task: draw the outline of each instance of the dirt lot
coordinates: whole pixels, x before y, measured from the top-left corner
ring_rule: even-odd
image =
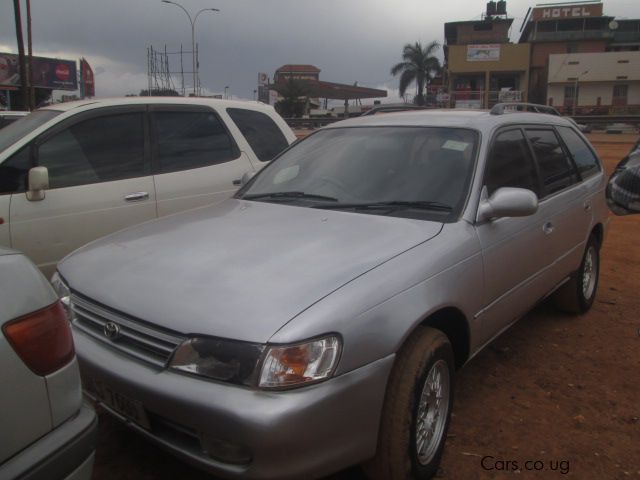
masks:
[[[593,309],[587,315],[576,317],[557,313],[548,302],[539,306],[470,362],[458,375],[452,425],[439,477],[448,479],[543,478],[613,479],[640,478],[640,298],[638,292],[640,285],[640,216],[614,218],[603,249],[599,290]],[[183,464],[140,438],[106,415],[101,415],[101,421],[94,479],[199,479],[212,478]],[[609,172],[630,149],[634,136],[594,135],[592,139]],[[332,480],[362,479],[356,469],[333,476]]]

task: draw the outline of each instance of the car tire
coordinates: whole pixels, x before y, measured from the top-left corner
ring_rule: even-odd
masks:
[[[453,404],[453,385],[455,367],[453,351],[449,340],[441,331],[427,327],[419,327],[407,341],[398,354],[388,383],[381,421],[376,456],[363,466],[366,476],[373,480],[387,480],[428,479],[437,473],[443,452]]]
[[[562,311],[569,313],[581,314],[587,312],[591,307],[594,301],[596,295],[599,278],[600,265],[599,248],[599,244],[595,237],[592,235],[587,243],[579,269],[571,276],[570,280],[563,285],[555,292],[553,297],[556,307]]]

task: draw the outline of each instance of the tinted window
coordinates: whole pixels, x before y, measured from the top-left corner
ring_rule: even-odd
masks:
[[[0,165],[0,194],[16,193],[26,191],[26,185],[28,172],[32,165],[29,153],[31,149],[27,146],[16,153]]]
[[[289,145],[283,133],[273,120],[267,115],[260,112],[244,109],[239,109],[229,108],[227,112],[247,140],[250,146],[260,161],[270,161]]]
[[[494,142],[487,164],[484,183],[490,195],[500,187],[509,187],[529,189],[539,195],[539,185],[535,167],[531,158],[526,140],[520,130],[510,130],[498,134]]]
[[[585,141],[572,129],[568,127],[556,127],[571,154],[580,174],[584,178],[594,174],[601,170],[596,157]]]
[[[539,166],[544,188],[547,195],[561,190],[577,182],[578,180],[575,170],[570,160],[566,155],[560,144],[558,139],[552,130],[541,130],[527,129],[526,134],[532,146]]]
[[[144,160],[144,133],[142,113],[129,113],[100,117],[82,121],[59,133],[40,145],[38,152],[38,164],[49,169],[50,188],[57,188],[130,178],[150,174],[149,167]]]
[[[223,163],[238,157],[237,147],[216,115],[212,112],[199,112],[182,111],[178,112],[153,112],[155,128],[156,148],[156,157],[160,174],[188,169],[193,169]]]

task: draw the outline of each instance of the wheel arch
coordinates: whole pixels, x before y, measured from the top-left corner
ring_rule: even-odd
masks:
[[[601,223],[597,223],[592,229],[590,235],[594,237],[596,240],[599,248],[601,247],[604,239],[604,228],[602,224]]]
[[[450,306],[442,308],[429,314],[418,325],[434,328],[443,332],[448,338],[453,350],[456,367],[458,369],[464,365],[468,359],[470,354],[470,333],[469,324],[465,315],[462,311],[455,307]]]

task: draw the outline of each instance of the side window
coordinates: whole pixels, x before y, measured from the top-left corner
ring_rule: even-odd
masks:
[[[275,122],[266,114],[251,110],[235,108],[228,108],[227,112],[246,139],[252,149],[260,161],[270,161],[289,145],[287,140],[282,132]]]
[[[556,127],[571,154],[580,174],[584,178],[595,174],[600,171],[599,163],[596,157],[585,141],[572,129],[569,127]]]
[[[28,172],[32,165],[30,155],[30,147],[26,146],[13,155],[0,165],[0,194],[20,193],[26,191],[26,187]]]
[[[495,138],[486,167],[484,183],[490,195],[500,187],[511,187],[529,189],[539,195],[539,184],[536,172],[526,140],[519,128],[499,133]]]
[[[51,137],[38,147],[38,165],[47,167],[49,172],[50,188],[59,188],[131,178],[150,174],[150,169],[144,158],[144,138],[143,113],[126,113],[93,118],[80,122]]]
[[[574,166],[563,150],[556,135],[553,130],[545,129],[527,129],[526,134],[531,144],[540,169],[540,172],[545,190],[545,194],[551,194],[561,190],[577,182],[578,178]]]
[[[154,120],[156,145],[156,155],[159,173],[166,173],[209,166],[224,163],[239,157],[237,146],[226,130],[223,124],[213,112],[179,111],[160,111],[152,114]]]

